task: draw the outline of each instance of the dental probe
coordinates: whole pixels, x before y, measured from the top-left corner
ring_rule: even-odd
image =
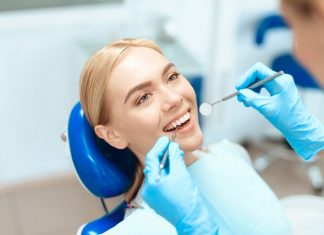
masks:
[[[209,116],[212,112],[212,107],[216,104],[230,99],[238,95],[239,93],[239,91],[237,91],[233,93],[228,95],[221,99],[211,104],[207,103],[202,103],[199,108],[199,112],[203,115],[205,116]],[[273,80],[279,76],[283,75],[285,73],[282,71],[280,71],[270,76],[255,83],[246,88],[251,89],[253,89],[258,87],[268,82]]]
[[[166,166],[165,165],[167,159],[167,156],[169,152],[168,149],[167,149],[164,154],[161,160],[161,162],[159,168],[159,175],[161,175],[161,173],[162,169]],[[176,129],[172,136],[171,141],[173,141],[174,142],[176,137],[177,127],[176,128]]]

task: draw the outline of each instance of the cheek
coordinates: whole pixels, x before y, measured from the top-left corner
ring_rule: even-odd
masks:
[[[192,86],[189,82],[188,80],[184,79],[180,86],[180,92],[182,96],[191,102],[192,102],[193,106],[194,109],[197,104],[196,100],[196,95],[194,90]]]
[[[121,122],[121,128],[123,133],[129,144],[130,148],[133,148],[142,153],[146,153],[154,144],[160,133],[158,133],[159,121],[159,113],[156,107],[154,105],[151,107],[144,108],[142,109],[134,110],[126,116]]]
[[[145,109],[135,112],[134,112],[128,116],[128,118],[124,120],[124,122],[123,127],[124,131],[128,131],[134,134],[140,134],[144,135],[146,133],[150,133],[152,136],[152,130],[156,130],[156,129],[158,125],[158,115],[159,113],[152,107]]]
[[[199,125],[198,118],[197,104],[195,91],[194,90],[190,83],[186,80],[185,84],[184,82],[183,84],[181,92],[182,92],[182,96],[191,104],[191,112],[193,116],[193,119],[195,123],[195,130],[191,135],[186,137],[183,139],[179,139],[179,143],[182,149],[186,152],[190,152],[195,150],[201,146],[202,144],[203,139],[203,135]]]

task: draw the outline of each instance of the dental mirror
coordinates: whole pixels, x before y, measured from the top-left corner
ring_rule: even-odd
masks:
[[[203,115],[205,116],[209,116],[212,112],[212,105],[208,103],[202,103],[199,108],[199,112]]]
[[[230,99],[238,95],[239,93],[239,91],[237,91],[233,93],[229,95],[228,95],[221,99],[215,102],[210,104],[205,102],[201,104],[199,108],[199,112],[204,116],[208,116],[212,113],[214,105],[223,101],[229,100]],[[283,71],[279,71],[271,76],[254,83],[248,87],[246,88],[251,89],[253,89],[258,87],[270,81],[271,81],[285,73]]]

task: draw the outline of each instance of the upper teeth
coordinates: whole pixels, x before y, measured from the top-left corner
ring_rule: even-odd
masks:
[[[183,115],[183,116],[178,119],[174,121],[165,128],[166,131],[168,131],[175,128],[176,127],[182,124],[188,120],[189,120],[190,116],[190,114],[188,111],[187,113]]]

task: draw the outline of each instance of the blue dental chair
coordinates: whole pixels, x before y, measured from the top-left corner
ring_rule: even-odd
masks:
[[[68,140],[73,163],[80,181],[87,190],[96,197],[100,198],[106,212],[103,216],[84,225],[80,228],[78,234],[83,235],[95,235],[100,234],[110,229],[123,220],[127,203],[123,202],[109,213],[103,199],[119,195],[127,191],[134,179],[135,171],[137,160],[129,150],[119,150],[112,147],[97,137],[88,122],[84,114],[79,101],[74,107],[70,115],[68,126]],[[123,165],[117,160],[122,159]]]
[[[271,62],[271,67],[274,71],[278,71],[283,70],[284,72],[292,75],[296,84],[299,88],[318,89],[322,89],[316,81],[315,81],[307,70],[303,68],[289,50],[280,54],[274,56]],[[265,43],[265,38],[266,34],[270,31],[274,29],[283,28],[289,29],[289,25],[285,21],[280,15],[270,15],[261,19],[256,28],[255,37],[255,44],[259,46]],[[308,177],[315,192],[321,192],[324,187],[323,177],[320,168],[316,164],[316,158],[312,161],[306,162],[302,162],[306,166],[307,172]],[[281,155],[290,155],[291,151],[286,151],[285,148],[277,147],[276,149],[272,148],[271,151],[266,151],[266,153],[261,155],[261,157],[256,159],[255,165],[257,170],[261,171],[265,169],[277,156],[268,156],[271,155],[269,152]],[[290,147],[287,142],[286,141],[286,145]]]

